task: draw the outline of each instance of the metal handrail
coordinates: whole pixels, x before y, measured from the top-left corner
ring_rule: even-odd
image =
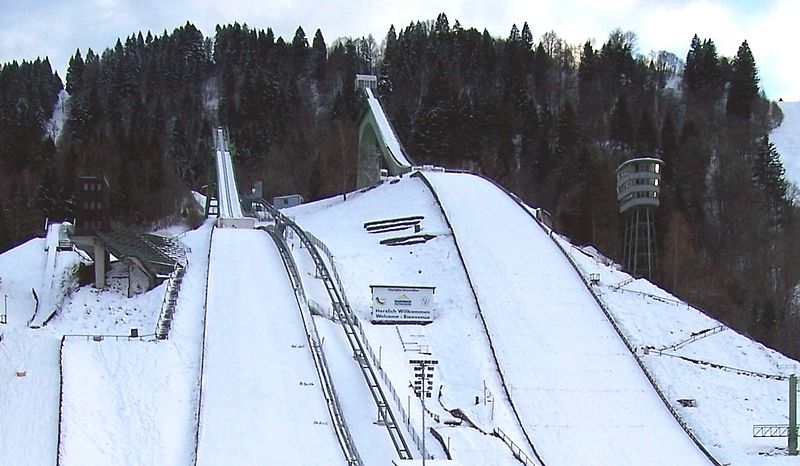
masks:
[[[371,361],[363,357],[367,352],[365,348],[365,338],[360,338],[355,329],[360,327],[359,323],[348,302],[338,275],[334,269],[335,285],[329,272],[328,267],[316,247],[306,232],[293,221],[267,202],[263,203],[276,220],[276,225],[291,228],[301,240],[314,261],[321,279],[325,282],[327,291],[331,300],[334,312],[338,316],[355,357],[359,360],[359,366],[375,403],[378,408],[378,415],[383,420],[395,448],[401,459],[413,459],[402,433],[398,427],[396,418],[386,399],[385,395],[377,377]],[[325,246],[317,238],[316,243]],[[329,249],[320,247],[329,254]]]
[[[376,356],[362,327],[361,322],[357,315],[353,314],[353,320],[370,358],[372,362],[376,367],[381,378],[386,385],[394,401],[403,422],[408,429],[413,443],[426,457],[426,459],[432,459],[432,456],[425,450],[422,447],[421,437],[412,423],[409,413],[404,409],[403,404],[387,373],[383,369],[380,361]],[[338,273],[334,256],[326,244],[310,232],[305,232],[310,242],[327,256],[335,281],[341,291],[341,295],[344,303],[349,309],[349,303],[345,294],[343,285]]]
[[[753,425],[753,437],[757,438],[768,437],[789,437],[790,426],[787,424],[780,425],[773,424],[769,425]]]
[[[526,466],[538,466],[517,444],[498,427],[495,427],[493,433],[505,443],[510,449],[514,457],[521,462]]]
[[[177,302],[183,278],[185,274],[186,266],[181,263],[177,263],[175,268],[171,274],[168,283],[162,303],[161,310],[156,324],[155,333],[159,340],[164,340],[169,338],[169,334],[174,313],[177,306]]]
[[[202,412],[204,377],[204,371],[206,355],[206,345],[208,305],[208,294],[210,274],[211,256],[211,248],[213,241],[214,228],[212,228],[209,237],[209,242],[206,265],[206,272],[205,287],[203,307],[203,327],[201,357],[198,386],[197,408],[195,414],[194,450],[193,453],[192,465],[197,466],[198,456],[201,414]]]
[[[687,345],[704,338],[714,335],[723,331],[727,329],[726,325],[721,324],[715,327],[701,331],[690,336],[690,337],[672,345],[670,345],[660,348],[659,351],[672,351],[677,350]]]
[[[269,227],[268,232],[278,248],[291,281],[312,355],[325,397],[337,437],[349,465],[363,466],[363,462],[357,449],[347,425],[333,382],[322,347],[317,328],[309,311],[306,297],[298,269],[289,249],[281,236],[273,229]]]

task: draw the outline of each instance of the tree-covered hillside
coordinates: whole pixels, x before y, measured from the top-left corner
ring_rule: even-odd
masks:
[[[799,328],[795,290],[798,280],[797,211],[777,153],[767,135],[781,120],[780,110],[759,91],[756,62],[745,40],[734,57],[720,57],[711,38],[692,37],[686,58],[666,52],[639,54],[634,33],[613,30],[605,41],[570,45],[554,32],[534,33],[527,23],[502,38],[451,21],[442,13],[435,21],[415,22],[401,29],[391,28],[380,44],[372,38],[340,38],[328,44],[319,29],[310,38],[301,27],[290,40],[275,36],[272,30],[237,24],[218,26],[213,37],[204,37],[191,23],[159,35],[137,32],[104,51],[75,50],[66,78],[68,119],[58,141],[50,140],[47,125],[63,83],[46,61],[11,63],[0,68],[0,250],[38,233],[44,219],[73,217],[73,183],[78,172],[103,170],[110,180],[115,221],[142,225],[176,213],[188,189],[203,190],[211,160],[211,127],[222,124],[229,127],[243,189],[256,179],[265,181],[266,196],[297,192],[312,200],[354,188],[357,130],[362,105],[352,88],[355,73],[371,73],[379,76],[379,94],[406,149],[417,162],[481,171],[517,193],[530,204],[550,210],[559,229],[577,243],[592,244],[605,254],[619,260],[622,221],[616,200],[614,170],[625,159],[640,155],[660,156],[665,162],[662,205],[658,210],[657,228],[661,265],[656,281],[733,326],[794,355],[800,355],[800,346],[789,337]]]

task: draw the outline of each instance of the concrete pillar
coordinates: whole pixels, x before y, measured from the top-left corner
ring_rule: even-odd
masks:
[[[791,375],[789,382],[789,420],[788,453],[794,456],[798,454],[798,437],[797,414],[797,375]]]
[[[95,287],[99,289],[105,288],[106,284],[105,265],[106,267],[106,257],[107,251],[102,245],[95,241],[94,250],[95,272]]]

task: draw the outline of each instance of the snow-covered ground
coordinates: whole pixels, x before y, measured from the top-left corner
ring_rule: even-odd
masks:
[[[369,285],[379,283],[436,285],[437,317],[433,324],[405,332],[425,335],[435,357],[442,361],[437,386],[442,385],[443,406],[460,408],[487,432],[498,425],[520,445],[525,440],[503,395],[485,335],[449,233],[431,197],[417,179],[404,177],[401,181],[343,198],[334,198],[290,209],[286,212],[326,242],[335,254],[350,300],[363,321],[368,321],[370,300]],[[626,274],[604,264],[608,261],[596,254],[592,257],[563,241],[587,278],[590,273],[601,273],[601,287],[594,287],[630,342],[636,347],[664,396],[706,447],[722,464],[787,464],[794,459],[785,455],[786,438],[752,438],[753,424],[787,424],[787,381],[757,375],[787,375],[797,363],[728,329],[665,353],[679,355],[730,368],[719,368],[649,351],[645,356],[643,346],[652,346],[656,349],[676,344],[703,330],[717,328],[720,324],[643,280],[631,282]],[[507,215],[490,222],[501,200],[466,192],[455,196],[455,202],[473,197],[472,209],[463,215],[486,225],[456,226],[456,237],[474,237],[476,232],[491,232],[474,246],[485,254],[473,267],[488,277],[488,289],[537,288],[527,277],[531,270],[551,269],[558,257],[542,245],[534,260],[500,260],[496,258],[511,241],[529,234],[531,225],[516,229]],[[384,366],[398,387],[409,379],[407,356],[401,352],[404,329],[391,326],[366,326],[372,347],[381,347]],[[423,215],[422,232],[440,235],[423,245],[396,247],[380,245],[378,240],[410,233],[406,231],[370,234],[362,226],[367,221]],[[476,450],[495,459],[503,447],[492,457],[493,437],[466,435],[473,429],[433,426],[449,439],[453,457],[465,464],[498,464],[475,454]],[[474,381],[486,377],[498,407],[493,420],[482,408],[481,384]],[[533,324],[533,317],[520,322],[526,331],[539,331],[551,323]],[[530,343],[522,343],[507,352],[512,358],[525,353]],[[589,415],[609,412],[601,405],[586,408]],[[587,339],[565,335],[562,347]],[[591,439],[581,449],[594,452],[600,441]],[[615,358],[632,358],[618,340],[619,353]],[[697,407],[682,407],[678,399],[696,400]],[[556,340],[542,334],[535,345],[547,340],[557,349]],[[566,295],[587,292],[578,280],[577,291],[561,291]],[[688,460],[675,455],[671,462],[688,465]],[[662,300],[635,291],[644,287]],[[547,353],[553,359],[563,359],[558,350]],[[612,442],[620,452],[632,447]],[[587,327],[582,336],[597,339]],[[621,383],[616,376],[608,385],[613,388]],[[531,363],[541,359],[535,354],[527,356]],[[551,410],[568,409],[554,402]],[[534,422],[546,423],[540,415],[534,415]],[[609,366],[605,364],[589,371],[595,373]],[[675,422],[676,431],[669,435],[684,435]],[[600,318],[595,327],[609,327]],[[611,288],[621,283],[626,284],[618,291]],[[474,395],[479,395],[479,405],[474,406]],[[562,464],[557,458],[547,464]],[[447,179],[455,175],[435,175]],[[567,313],[573,318],[578,309]],[[538,293],[553,293],[545,288]],[[509,231],[500,232],[499,224]],[[638,464],[623,460],[621,464]]]
[[[679,412],[702,442],[721,463],[734,465],[797,464],[797,458],[786,456],[786,438],[753,438],[752,426],[758,424],[788,424],[788,381],[778,379],[798,370],[798,363],[735,332],[643,279],[632,280],[630,276],[609,265],[593,251],[574,248],[561,238],[562,244],[587,278],[592,274],[599,274],[599,285],[594,287],[633,345],[638,347],[646,365],[653,373],[672,406]],[[696,400],[696,407],[683,407],[679,399]]]
[[[145,465],[190,464],[194,451],[194,436],[196,408],[209,235],[211,224],[183,236],[182,240],[190,250],[189,262],[169,340],[156,343],[151,341],[116,341],[110,337],[98,342],[81,337],[66,337],[64,355],[64,409],[61,421],[62,441],[60,452],[62,465],[85,465],[130,464]],[[53,465],[58,454],[61,337],[67,334],[128,334],[131,328],[138,328],[141,334],[153,333],[163,298],[164,285],[132,299],[114,288],[101,291],[88,286],[77,289],[66,299],[59,314],[43,328],[33,329],[26,326],[35,309],[31,288],[40,286],[46,258],[45,240],[40,237],[0,255],[0,296],[8,295],[8,324],[0,326],[0,405],[3,415],[0,419],[0,437],[4,440],[0,453],[0,465]]]
[[[784,116],[783,123],[771,133],[770,137],[781,155],[781,160],[784,166],[786,178],[800,187],[800,102],[780,102],[779,104]]]
[[[290,209],[286,212],[327,244],[380,369],[391,383],[381,381],[394,413],[407,412],[411,419],[401,427],[415,459],[420,447],[410,439],[421,433],[421,406],[409,386],[414,374],[408,360],[426,356],[439,360],[426,423],[443,442],[426,429],[426,448],[438,461],[447,451],[461,465],[515,465],[511,449],[492,432],[502,432],[530,458],[535,458],[527,437],[547,464],[695,464],[704,460],[672,417],[576,273],[547,234],[500,191],[468,174],[428,174],[456,232],[451,231],[433,195],[419,177],[394,178],[375,188]],[[31,289],[41,285],[46,261],[45,239],[35,239],[0,255],[0,299],[8,295],[8,323],[0,326],[0,464],[53,465],[59,452],[62,465],[109,464],[193,465],[198,437],[202,464],[269,464],[269,457],[282,464],[340,464],[344,461],[315,372],[294,293],[271,238],[259,231],[215,230],[207,322],[204,322],[211,222],[180,237],[191,252],[169,340],[159,342],[67,337],[59,354],[63,334],[128,334],[132,327],[144,335],[154,330],[165,289],[164,285],[132,299],[112,287],[102,291],[87,286],[72,290],[56,317],[40,329],[27,327],[35,309]],[[585,277],[599,273],[599,284],[592,288],[654,378],[666,401],[719,461],[736,465],[795,464],[785,451],[786,439],[753,439],[753,424],[787,424],[787,374],[796,371],[797,363],[738,334],[643,280],[632,280],[589,248],[578,249],[556,236]],[[339,323],[331,320],[331,303],[304,248],[291,235],[288,239],[308,297],[323,315],[314,316],[344,417],[365,465],[390,464],[397,456],[384,426],[376,425],[376,408]],[[435,285],[436,321],[426,326],[369,324],[372,284]],[[364,222],[420,216],[419,231],[400,222],[395,231],[368,232]],[[427,242],[392,247],[380,241],[415,234],[431,235]],[[200,406],[201,359],[206,349],[202,410]],[[63,408],[59,417],[59,388],[63,389]],[[678,400],[694,400],[695,407],[684,407]],[[63,361],[63,388],[60,384],[60,356]]]
[[[433,198],[423,183],[416,179],[404,179],[396,184],[387,183],[367,192],[350,194],[344,202],[341,197],[288,209],[287,214],[294,216],[298,223],[324,241],[334,253],[338,269],[352,307],[360,319],[373,350],[380,355],[381,366],[391,379],[416,431],[421,432],[421,406],[409,386],[414,374],[408,360],[422,357],[418,343],[426,342],[432,358],[439,360],[433,399],[425,406],[440,417],[438,422],[427,418],[428,426],[437,430],[449,445],[453,458],[468,464],[518,465],[506,446],[498,438],[483,434],[498,426],[517,443],[524,446],[524,436],[504,395],[478,311],[448,229]],[[434,323],[424,326],[369,325],[371,296],[369,286],[374,284],[423,285],[435,286],[436,318]],[[426,243],[407,246],[388,246],[379,244],[381,240],[411,234],[413,230],[369,234],[363,226],[364,222],[423,215],[420,234],[440,235]],[[477,427],[448,427],[445,422],[453,419],[448,410],[462,410]],[[306,286],[308,297],[323,304],[327,299],[323,289]],[[437,450],[437,442],[430,434],[425,440],[430,452],[439,458],[443,457]]]
[[[346,464],[333,429],[310,353],[294,292],[277,249],[269,235],[259,230],[217,229],[214,235],[209,276],[208,306],[197,465],[247,464]]]

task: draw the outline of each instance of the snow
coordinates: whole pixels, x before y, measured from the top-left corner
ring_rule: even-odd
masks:
[[[785,456],[786,438],[752,438],[752,426],[756,424],[788,424],[788,381],[756,376],[750,373],[778,376],[785,376],[798,370],[796,362],[723,326],[723,330],[697,339],[676,350],[666,350],[664,356],[652,351],[644,352],[645,347],[658,349],[675,345],[704,330],[718,328],[720,323],[675,297],[642,279],[637,280],[585,252],[571,246],[564,239],[558,239],[581,269],[584,276],[595,273],[600,276],[600,284],[595,289],[631,342],[639,348],[646,365],[655,374],[656,379],[672,405],[688,423],[704,444],[720,462],[738,465],[795,464],[797,459]],[[724,369],[704,364],[697,364],[669,355],[680,356],[739,370]],[[698,407],[684,408],[677,399],[695,399]]]
[[[213,240],[209,281],[207,327],[203,376],[198,457],[198,465],[243,464],[344,464],[344,458],[335,435],[311,356],[293,290],[278,252],[268,235],[258,230],[218,229]]]
[[[169,342],[103,340],[99,342],[68,336],[64,355],[64,413],[60,464],[131,464],[186,465],[193,455],[197,389],[202,332],[202,311],[204,302],[209,232],[209,223],[181,238],[191,251]],[[44,238],[36,238],[0,255],[0,293],[8,296],[8,324],[0,327],[0,407],[3,413],[0,429],[3,447],[0,451],[0,464],[53,465],[58,454],[60,362],[59,351],[62,335],[75,333],[126,334],[134,326],[148,333],[154,329],[164,291],[163,286],[129,300],[116,289],[96,290],[89,286],[80,288],[70,296],[54,319],[41,329],[30,329],[26,324],[33,314],[34,302],[30,289],[40,284],[45,262]],[[156,454],[152,453],[154,444],[163,449]],[[26,373],[24,377],[17,377],[17,371]]]
[[[66,338],[63,354],[64,391],[63,406],[61,464],[70,465],[175,465],[184,464],[194,445],[193,438],[187,434],[193,427],[194,402],[191,386],[185,382],[195,380],[197,365],[185,360],[172,342],[159,343],[108,339],[98,342],[85,338]]]
[[[800,186],[800,102],[780,102],[779,104],[784,116],[783,123],[771,133],[770,139],[775,145],[779,152],[785,169],[785,175],[787,179],[795,184]]]
[[[33,327],[41,327],[61,306],[64,299],[75,284],[74,276],[81,261],[80,255],[73,251],[58,251],[61,223],[49,224],[45,241],[46,259],[41,283],[37,287],[39,300],[39,308],[28,324]]]
[[[524,437],[505,398],[473,297],[448,228],[438,209],[435,200],[421,181],[415,178],[404,178],[395,183],[386,183],[368,192],[349,194],[346,201],[336,198],[287,209],[287,214],[295,217],[296,221],[322,239],[335,254],[338,270],[353,308],[360,318],[374,351],[380,353],[382,365],[398,390],[403,404],[411,403],[411,424],[420,431],[420,404],[408,386],[414,375],[407,360],[419,357],[419,353],[403,347],[411,334],[424,335],[434,358],[439,360],[433,401],[426,404],[428,409],[440,416],[440,423],[429,418],[426,422],[449,439],[454,458],[467,464],[518,464],[502,441],[465,425],[455,428],[445,427],[444,420],[452,418],[448,410],[459,408],[486,433],[499,426],[520,445]],[[435,285],[436,321],[426,326],[372,325],[368,323],[371,298],[369,284],[388,284],[404,285]],[[427,243],[400,247],[380,245],[380,240],[410,234],[414,230],[372,234],[363,229],[363,222],[406,217],[423,215],[420,232],[441,235]],[[308,297],[324,303],[325,297],[307,287]],[[432,452],[438,442],[429,435],[425,443]],[[484,402],[487,392],[494,401]],[[482,401],[475,405],[476,395]],[[488,463],[482,458],[493,458]]]
[[[217,135],[216,139],[217,143],[216,154],[217,180],[218,186],[220,217],[225,218],[234,218],[238,219],[243,217],[237,187],[234,168],[231,155],[227,147],[227,143],[222,129],[217,129]]]
[[[548,236],[515,202],[492,184],[473,175],[427,173],[439,196],[454,229],[477,295],[488,330],[511,396],[526,432],[546,464],[553,464],[556,459],[571,464],[707,464],[708,460],[695,446],[663,405],[632,357],[574,271]]]
[[[412,164],[408,161],[394,132],[379,102],[374,96],[370,88],[364,88],[367,98],[367,102],[374,117],[379,127],[380,137],[391,153],[396,162],[401,166],[411,167]]]
[[[426,429],[425,443],[434,460],[444,460],[446,447],[456,465],[520,465],[496,432],[501,431],[536,463],[527,436],[547,464],[693,464],[708,463],[675,420],[553,239],[572,257],[584,278],[599,273],[600,283],[592,288],[649,372],[669,404],[719,462],[740,465],[787,465],[797,460],[786,455],[786,438],[752,438],[752,425],[788,423],[786,375],[796,371],[798,363],[739,334],[644,280],[633,280],[592,248],[578,248],[537,225],[522,209],[490,183],[469,174],[426,173],[443,204],[453,232],[429,189],[419,177],[392,178],[374,188],[287,209],[287,214],[326,243],[375,358],[382,386],[417,463],[420,447],[411,439],[421,434],[422,406],[408,386],[414,375],[408,359],[420,358],[420,341],[439,362],[425,423],[444,439],[444,446]],[[166,287],[129,298],[110,280],[108,289],[72,288],[55,317],[40,329],[27,327],[34,311],[33,289],[41,286],[47,266],[46,240],[39,237],[0,255],[0,298],[8,297],[8,323],[0,326],[0,439],[0,464],[61,465],[139,464],[152,465],[225,464],[340,464],[344,462],[309,349],[298,305],[276,247],[263,231],[215,228],[211,248],[212,221],[179,236],[188,251],[188,265],[168,341],[126,339],[132,327],[145,336],[154,331]],[[313,316],[345,420],[365,465],[400,463],[385,427],[375,424],[377,410],[339,323],[331,320],[331,303],[306,251],[292,235],[287,236],[308,298],[319,304],[326,316]],[[435,285],[436,321],[424,326],[370,324],[370,284]],[[381,245],[381,240],[416,234],[413,229],[367,233],[364,222],[422,215],[419,233],[434,236],[427,242],[402,246]],[[682,407],[680,399],[695,399],[696,407]],[[69,269],[64,267],[63,283],[71,283]],[[85,334],[107,335],[99,342]]]
[[[58,99],[54,107],[52,116],[46,126],[48,136],[55,142],[57,142],[68,116],[68,112],[67,105],[70,97],[66,90],[61,90],[58,95]]]

